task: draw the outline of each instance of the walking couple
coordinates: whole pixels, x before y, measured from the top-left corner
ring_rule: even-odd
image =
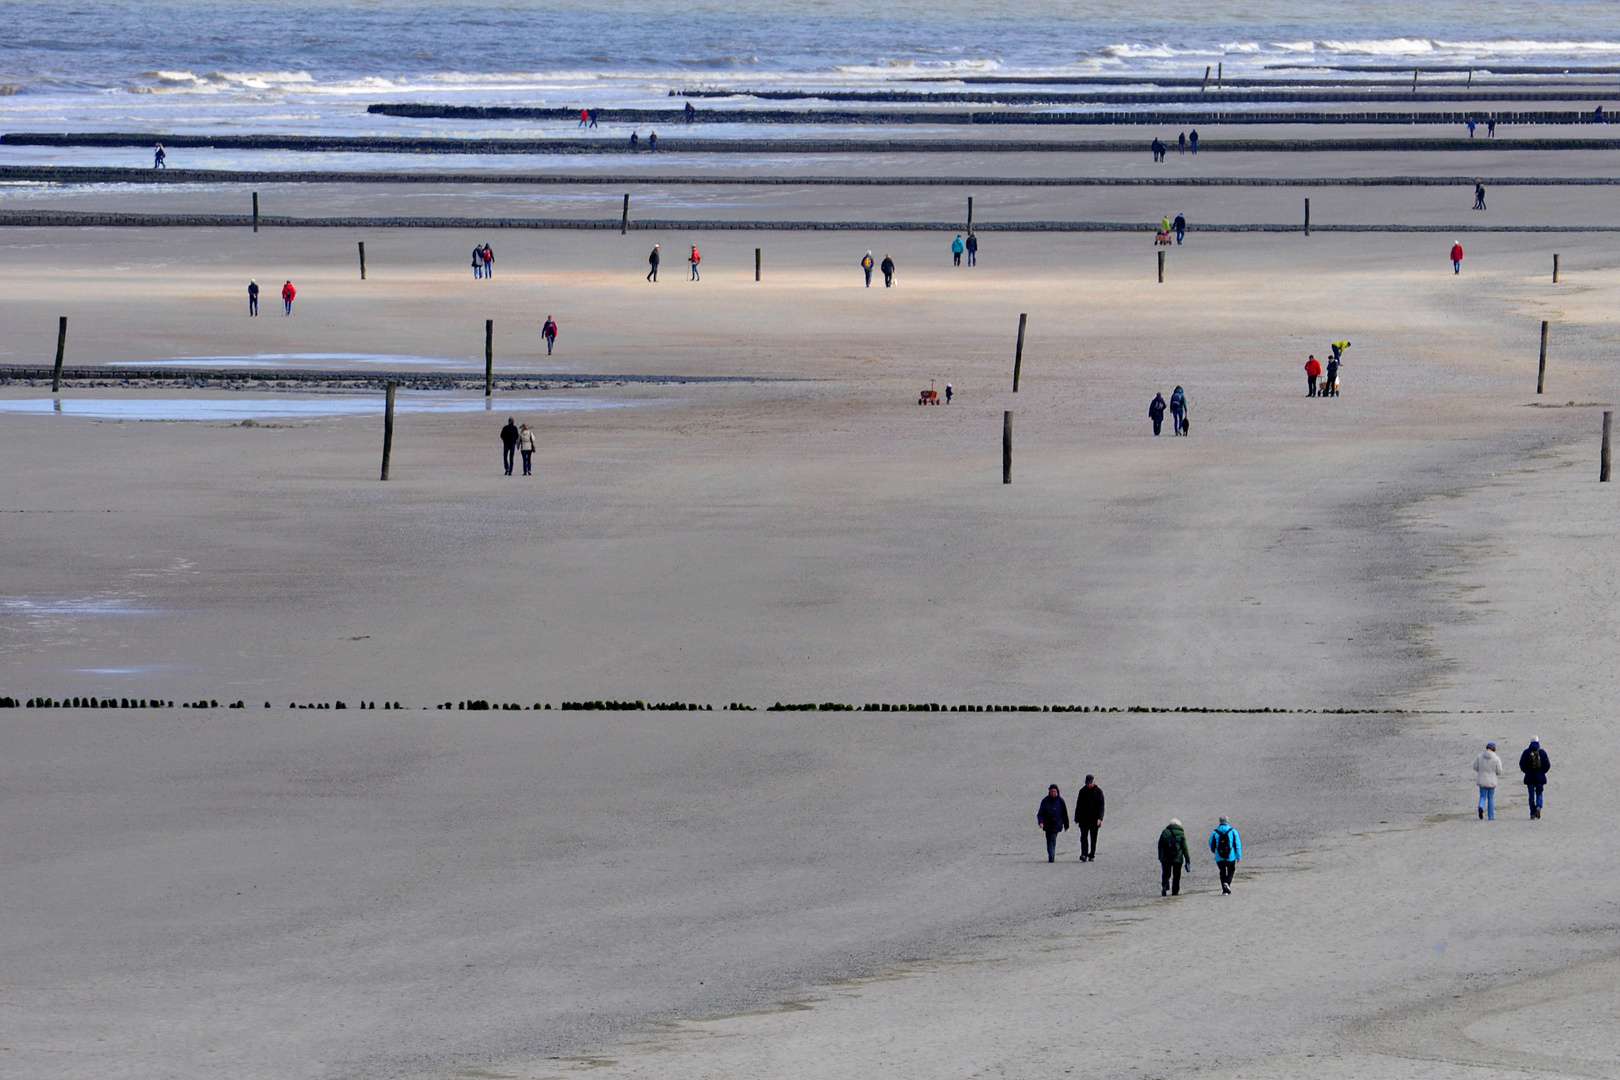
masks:
[[[1167,407],[1172,417],[1173,435],[1188,435],[1190,426],[1188,400],[1182,387],[1176,386],[1167,405],[1162,395],[1157,393],[1150,403],[1148,414],[1153,425],[1153,433],[1156,437],[1161,434],[1161,426]]]
[[[1096,853],[1098,832],[1103,819],[1105,802],[1102,789],[1096,785],[1094,775],[1087,774],[1083,785],[1075,795],[1074,823],[1080,834],[1080,862],[1094,861]],[[1038,808],[1037,823],[1046,835],[1048,862],[1055,862],[1057,835],[1069,828],[1070,820],[1067,806],[1057,787],[1054,783]]]
[[[514,418],[510,417],[500,433],[503,446],[503,463],[505,476],[513,475],[515,453],[521,451],[524,476],[531,475],[532,456],[536,448],[536,441],[533,429],[527,424],[517,425]]]

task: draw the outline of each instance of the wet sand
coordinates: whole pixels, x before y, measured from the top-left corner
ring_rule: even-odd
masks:
[[[590,1064],[605,1076],[1035,1073],[1494,1077],[1528,1065],[1510,1031],[1550,1030],[1532,1067],[1542,1075],[1612,1075],[1613,883],[1592,836],[1608,801],[1612,505],[1595,480],[1599,405],[1613,399],[1613,263],[1602,237],[1476,236],[1458,278],[1433,236],[1201,236],[1174,252],[1160,286],[1146,236],[997,237],[974,270],[951,268],[944,236],[217,232],[174,230],[6,231],[0,238],[0,362],[49,361],[63,313],[74,364],[328,352],[480,361],[483,319],[494,318],[502,370],[758,377],[775,381],[593,388],[626,408],[541,412],[537,477],[502,477],[496,431],[508,411],[402,416],[388,485],[377,483],[381,416],[182,422],[0,414],[7,557],[0,597],[0,694],[243,698],[246,711],[21,710],[0,714],[5,859],[6,1072],[16,1075],[556,1076]],[[1184,820],[1196,851],[1220,812],[1246,837],[1237,896],[1219,898],[1205,858],[1179,901],[1158,901],[1152,839],[1169,816]],[[1110,795],[1099,862],[1046,865],[1032,815],[1047,782],[1071,789],[1090,770]],[[1529,823],[1511,771],[1497,823],[1476,822],[1470,761],[1490,736],[1509,765],[1533,732],[1555,758],[1546,820]],[[1370,710],[1346,713],[733,713],[780,700]],[[444,712],[430,706],[467,697],[525,704],[606,697],[714,704],[703,713]],[[1306,400],[1300,364],[1341,335],[1354,341],[1338,400]],[[1181,383],[1192,398],[1192,438],[1151,437],[1145,403]],[[899,287],[860,289],[855,261],[867,246],[900,262]],[[1534,395],[1537,324],[1555,320],[1548,395]],[[1016,411],[1015,483],[1000,484],[999,438],[1003,409]],[[1008,387],[1018,312],[1031,314],[1020,393]],[[460,251],[495,244],[497,278],[473,282]],[[283,319],[273,294],[287,276],[300,286],[296,315]],[[929,380],[958,394],[949,408],[914,404]],[[247,277],[267,286],[260,320],[244,318]],[[642,281],[650,243],[664,244],[664,282]],[[704,281],[684,281],[687,241],[703,246]],[[548,359],[538,327],[549,312],[564,330]],[[287,711],[286,704],[342,698],[350,710]],[[354,240],[366,239],[370,280],[358,281]],[[926,209],[894,190],[896,215]]]

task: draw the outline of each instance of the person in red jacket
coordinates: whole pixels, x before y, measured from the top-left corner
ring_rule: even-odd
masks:
[[[558,325],[552,316],[548,315],[542,329],[542,335],[547,345],[548,355],[551,355],[558,332]]]
[[[1314,355],[1310,355],[1304,367],[1308,384],[1308,397],[1317,397],[1317,380],[1322,371],[1321,366]]]
[[[1450,254],[1454,269],[1454,274],[1460,274],[1460,265],[1464,256],[1464,252],[1460,242],[1455,242]]]
[[[296,290],[289,280],[284,285],[281,291],[281,295],[284,302],[284,315],[290,315],[293,302],[296,295]]]
[[[692,245],[689,260],[691,271],[690,280],[696,281],[700,280],[699,265],[701,258],[700,254],[695,245]]]

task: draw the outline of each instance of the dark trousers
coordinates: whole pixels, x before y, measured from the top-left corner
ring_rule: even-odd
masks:
[[[652,264],[646,280],[656,282],[657,278],[658,268],[658,264]]]
[[[865,285],[869,288],[871,284],[872,272],[871,268],[863,268],[865,276]]]
[[[1055,851],[1057,838],[1061,830],[1052,830],[1048,829],[1045,834],[1048,859],[1049,863],[1055,861]]]
[[[1080,840],[1080,857],[1088,859],[1094,857],[1096,853],[1097,836],[1099,825],[1078,825]]]
[[[1152,417],[1154,435],[1157,436],[1161,434],[1162,418],[1162,413],[1161,415]]]
[[[523,465],[523,475],[531,475],[531,460],[533,451],[527,450],[523,450],[521,453]]]
[[[284,300],[284,315],[291,315],[292,300]]]
[[[1307,375],[1308,385],[1308,397],[1313,397],[1317,396],[1317,382],[1318,376],[1314,375]]]
[[[1236,861],[1218,861],[1217,865],[1219,872],[1220,881],[1223,892],[1229,892],[1235,870]]]
[[[1175,863],[1161,863],[1162,873],[1162,890],[1169,890],[1170,895],[1179,895],[1179,890],[1182,868],[1180,861]]]
[[[249,298],[250,316],[258,316],[258,299],[256,295]]]
[[[976,249],[969,248],[967,252],[968,265],[972,266],[976,265]]]
[[[555,335],[547,335],[545,339],[547,346],[548,355],[551,355],[555,340]]]
[[[511,475],[513,470],[515,453],[516,448],[514,444],[510,444],[503,447],[503,461],[504,471],[506,475]]]
[[[1182,226],[1175,229],[1176,238],[1176,242],[1178,245],[1182,243],[1184,236],[1185,230]]]
[[[1527,798],[1533,816],[1539,816],[1542,808],[1544,784],[1526,784]]]
[[[889,273],[885,273],[884,278],[886,288],[892,286],[893,276]]]
[[[961,266],[961,253],[957,252],[953,252],[953,264],[957,266]]]
[[[1177,435],[1181,434],[1182,420],[1182,412],[1172,411],[1172,418],[1173,434]]]

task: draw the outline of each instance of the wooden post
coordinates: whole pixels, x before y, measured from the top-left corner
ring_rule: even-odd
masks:
[[[493,373],[493,320],[489,318],[486,322],[486,340],[485,344],[486,362],[486,399],[492,395]]]
[[[58,393],[60,388],[68,320],[66,316],[61,316],[59,323],[59,333],[55,359],[53,379],[53,393]]]
[[[256,191],[252,193],[252,208],[253,230],[256,234],[259,230],[259,201],[258,194]]]
[[[1604,411],[1603,416],[1601,449],[1600,454],[1600,482],[1609,482],[1611,457],[1610,452],[1610,437],[1613,411]]]
[[[1021,370],[1021,364],[1027,318],[1027,313],[1021,313],[1020,317],[1015,354],[1015,363],[1012,389],[1014,393],[1018,393]]]
[[[1537,394],[1543,394],[1548,335],[1548,321],[1543,320],[1541,324],[1540,355],[1538,370]]]
[[[1218,62],[1217,67],[1217,87],[1219,91],[1223,86],[1223,62]]]
[[[1207,84],[1211,71],[1210,66],[1206,65],[1206,69],[1201,86],[1201,92],[1207,91]]]
[[[1165,252],[1161,250],[1157,252],[1158,274],[1158,282],[1163,284],[1165,277]]]
[[[761,261],[762,263],[761,249],[756,246],[755,253],[755,281],[758,282],[761,280]]]
[[[1004,411],[1004,420],[1002,446],[1003,452],[1003,484],[1010,484],[1012,480],[1012,448],[1013,426],[1013,411]]]
[[[1560,256],[1556,252],[1553,256],[1553,272],[1552,279],[1553,283],[1557,283],[1559,279],[1559,264]]]
[[[366,280],[366,268],[365,249],[364,242],[358,242],[360,273],[361,280]]]
[[[1417,89],[1419,70],[1418,68],[1414,68],[1414,73],[1412,91],[1414,94]]]
[[[623,214],[621,222],[621,235],[625,235],[627,232],[630,201],[630,196],[627,192],[623,198]]]
[[[384,441],[381,470],[381,481],[387,481],[389,477],[389,472],[394,421],[395,400],[397,384],[396,380],[388,380],[386,386]]]
[[[1471,88],[1472,77],[1474,73],[1474,68],[1470,67],[1468,70],[1468,74],[1467,87]]]
[[[1304,235],[1309,237],[1310,231],[1310,201],[1307,197],[1304,201]]]
[[[973,197],[969,196],[967,200],[967,233],[972,235],[973,229]]]

